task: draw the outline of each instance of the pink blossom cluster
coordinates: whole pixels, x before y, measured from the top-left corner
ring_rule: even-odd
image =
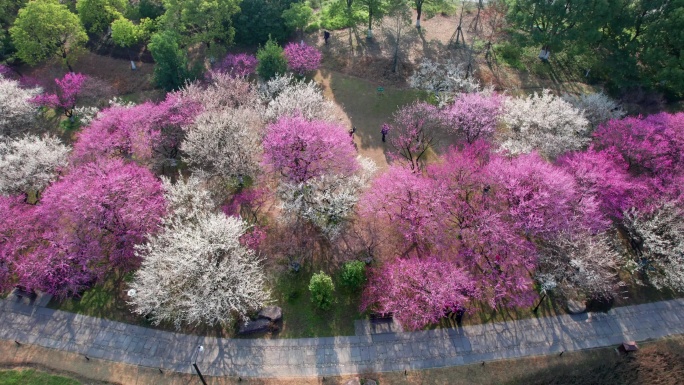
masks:
[[[66,116],[71,116],[76,104],[77,98],[87,77],[79,73],[66,73],[62,79],[54,79],[58,90],[55,94],[44,93],[37,96],[31,101],[35,104],[52,108],[59,108],[63,109]]]
[[[302,42],[300,43],[290,43],[285,46],[284,50],[284,54],[288,63],[288,68],[295,73],[302,74],[317,70],[320,64],[322,57],[321,53],[315,48]]]
[[[237,76],[242,77],[251,75],[255,73],[257,65],[257,58],[253,55],[242,53],[237,54],[228,54],[215,68],[216,71],[230,74],[233,76]]]
[[[467,138],[430,165],[418,170],[409,163],[391,166],[386,173],[378,177],[360,200],[359,214],[395,235],[388,237],[394,254],[386,256],[385,264],[372,270],[362,308],[393,314],[408,328],[416,329],[435,322],[455,308],[468,308],[472,300],[483,301],[493,306],[529,306],[535,297],[532,275],[536,268],[539,245],[550,244],[570,234],[599,234],[623,220],[624,213],[631,209],[648,212],[673,203],[682,208],[684,177],[684,113],[672,114],[663,113],[646,117],[630,117],[605,123],[596,131],[593,142],[587,150],[564,154],[552,164],[534,152],[512,157],[495,152],[483,137]],[[427,106],[413,105],[403,110],[412,114],[397,114],[394,127],[403,132],[394,138],[398,149],[411,149],[403,154],[415,157],[421,141],[425,139],[420,132],[436,113]],[[483,117],[477,125],[485,127],[491,124]]]
[[[102,160],[74,168],[69,174],[46,189],[37,205],[26,204],[18,197],[0,197],[0,211],[6,214],[0,220],[0,285],[5,287],[16,283],[30,290],[39,290],[61,297],[75,295],[114,272],[125,273],[138,267],[140,262],[134,251],[134,245],[142,243],[147,235],[155,231],[165,210],[165,206],[160,182],[149,170],[120,159]]]
[[[73,158],[74,162],[79,163],[86,162],[102,157],[120,157],[129,158],[142,163],[148,162],[156,155],[171,157],[177,156],[178,150],[183,133],[182,128],[192,122],[202,108],[196,103],[182,99],[171,93],[163,102],[159,103],[148,102],[132,107],[115,106],[101,112],[91,124],[78,134],[78,142],[74,145]]]
[[[304,182],[314,177],[331,174],[342,175],[352,175],[358,168],[355,150],[344,128],[335,124],[322,121],[309,121],[300,116],[290,117],[285,116],[267,127],[266,135],[263,142],[264,152],[264,164],[271,170],[280,174],[288,181],[297,183]]]

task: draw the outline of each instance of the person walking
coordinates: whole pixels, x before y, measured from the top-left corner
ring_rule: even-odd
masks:
[[[386,142],[386,136],[387,134],[390,130],[390,126],[386,123],[384,123],[381,128],[382,140],[382,142]]]
[[[328,41],[331,35],[329,31],[325,30],[324,33],[324,39],[326,46],[328,43]]]

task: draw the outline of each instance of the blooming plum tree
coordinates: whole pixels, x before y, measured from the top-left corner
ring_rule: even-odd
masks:
[[[149,102],[134,106],[114,107],[101,111],[91,125],[78,134],[78,139],[74,147],[73,161],[78,164],[95,160],[104,157],[109,158],[116,157],[131,158],[143,164],[151,164],[158,167],[177,159],[181,141],[184,135],[182,127],[191,123],[200,108],[197,103],[179,98],[176,94],[171,94],[162,102],[158,104]]]
[[[40,204],[35,209],[29,211],[27,221],[32,227],[32,232],[17,234],[19,238],[12,243],[18,246],[14,251],[17,259],[16,268],[19,283],[30,289],[37,289],[62,297],[77,293],[113,271],[127,272],[138,267],[140,260],[134,253],[134,245],[143,242],[147,235],[155,232],[165,209],[161,185],[151,172],[134,164],[126,164],[119,160],[104,160],[100,162],[89,163],[74,169],[63,178],[46,189]]]
[[[681,207],[673,202],[667,202],[651,213],[645,213],[631,210],[625,214],[625,223],[631,237],[634,242],[639,259],[638,264],[641,270],[652,284],[657,288],[667,288],[677,291],[684,291],[684,262],[681,257],[684,253],[684,223],[681,219],[684,212]]]
[[[491,161],[488,167],[494,182],[492,186],[497,200],[507,206],[507,214],[511,216],[513,226],[527,235],[546,238],[562,231],[585,230],[596,231],[607,228],[608,222],[600,212],[598,199],[592,196],[583,196],[579,194],[576,182],[572,175],[561,169],[550,164],[534,152],[511,159],[497,158]]]
[[[18,82],[14,80],[6,78],[0,75],[0,134],[7,136],[18,136],[26,132],[32,125],[37,114],[37,109],[34,104],[29,102],[41,92],[41,88],[22,88]]]
[[[553,280],[556,284],[555,291],[560,294],[572,298],[578,294],[587,298],[613,297],[617,293],[619,279],[618,274],[621,263],[619,254],[615,249],[608,234],[602,233],[592,235],[585,232],[578,233],[564,233],[542,246],[538,255],[537,276],[540,281],[546,281]]]
[[[446,198],[438,187],[434,180],[422,177],[405,167],[391,166],[388,171],[381,175],[373,181],[370,188],[365,193],[360,202],[360,212],[362,216],[375,218],[379,221],[384,221],[402,235],[405,253],[415,250],[419,255],[425,254],[435,242],[437,235],[442,233],[438,218],[443,212],[443,203]],[[396,254],[402,255],[402,251]]]
[[[56,178],[58,173],[67,166],[67,159],[70,149],[64,145],[56,138],[48,136],[43,138],[35,136],[27,136],[22,138],[12,140],[8,138],[0,140],[0,194],[21,194],[38,193]]]
[[[293,42],[285,46],[284,50],[284,54],[288,64],[288,69],[301,75],[318,69],[322,57],[321,53],[317,49],[302,42],[297,44]]]
[[[628,174],[628,165],[616,151],[609,149],[598,151],[591,148],[583,152],[574,152],[561,156],[556,163],[575,177],[580,194],[598,199],[601,212],[608,217],[621,219],[624,211],[632,207],[645,198],[646,188],[643,183]]]
[[[360,171],[353,175],[345,175],[325,174],[299,183],[283,182],[279,185],[278,194],[282,202],[282,208],[285,214],[289,214],[294,219],[304,219],[314,224],[326,236],[331,239],[339,235],[343,227],[350,217],[358,200],[359,193],[368,183],[371,177],[377,168],[374,162],[367,158],[359,157]]]
[[[87,78],[86,76],[79,73],[70,72],[66,74],[60,79],[54,79],[57,86],[57,92],[54,94],[41,94],[36,96],[32,101],[35,104],[52,108],[58,108],[63,110],[65,116],[69,117],[73,117],[73,111],[76,106],[77,99],[83,85]]]
[[[583,113],[561,98],[554,96],[549,90],[545,90],[540,94],[535,94],[525,98],[508,98],[504,104],[505,111],[502,116],[502,120],[508,128],[507,132],[503,133],[500,139],[501,149],[513,154],[528,153],[535,150],[546,157],[554,158],[565,152],[583,148],[589,141],[590,129],[588,120],[584,117]]]
[[[256,72],[257,60],[254,55],[243,53],[237,54],[229,54],[216,66],[215,70],[221,72],[227,73],[232,76],[243,77],[251,75]]]
[[[282,117],[289,116],[301,116],[309,120],[317,120],[330,121],[334,116],[333,103],[325,99],[320,89],[314,82],[296,81],[288,81],[289,77],[277,77],[267,83],[265,94],[270,94],[272,98],[266,100],[267,106],[265,116],[267,121],[273,122]]]
[[[450,262],[442,261],[434,257],[422,258],[413,257],[408,259],[399,258],[386,264],[380,268],[372,270],[370,278],[363,297],[362,310],[371,309],[381,314],[393,313],[395,318],[406,328],[410,330],[419,329],[429,324],[437,322],[449,312],[464,309],[473,298],[477,296],[475,286],[467,273]]]
[[[464,140],[468,143],[472,143],[479,139],[488,139],[492,137],[496,128],[499,116],[502,111],[503,97],[496,94],[487,95],[480,93],[472,93],[468,94],[458,94],[455,98],[454,103],[447,107],[443,112],[445,123],[447,127],[455,132]]]
[[[241,239],[249,226],[241,219],[212,212],[214,207],[209,197],[209,193],[201,188],[199,180],[191,178],[187,182],[180,180],[175,185],[165,178],[166,199],[169,203],[169,214],[165,219],[162,231],[157,235],[151,236],[146,244],[139,246],[136,254],[143,262],[131,285],[134,292],[130,302],[134,306],[137,314],[151,316],[154,323],[172,321],[176,325],[205,323],[210,325],[229,323],[236,318],[246,319],[247,312],[260,308],[269,298],[269,294],[265,289],[265,277],[259,259],[254,251],[243,245]]]
[[[618,103],[604,94],[600,93],[584,94],[578,96],[567,94],[563,95],[563,99],[571,104],[578,110],[583,111],[584,115],[588,120],[592,128],[595,129],[601,124],[614,119],[619,119],[625,116],[626,112],[622,109]]]
[[[421,168],[426,153],[430,147],[437,145],[437,134],[444,129],[443,120],[439,110],[435,107],[427,103],[421,102],[416,102],[399,109],[393,116],[390,132],[390,143],[393,149],[391,155],[393,159],[402,161],[408,165],[412,170],[417,171]]]
[[[208,110],[198,116],[193,124],[188,127],[186,137],[182,144],[181,149],[185,154],[184,158],[195,174],[206,179],[218,178],[224,186],[226,182],[241,185],[243,176],[255,177],[260,171],[259,160],[262,156],[261,141],[263,126],[259,113],[251,109],[241,108],[230,110]]]
[[[282,117],[276,122],[267,126],[266,133],[263,143],[264,151],[263,163],[273,171],[281,174],[285,181],[296,183],[304,182],[312,178],[332,174],[343,176],[348,176],[357,171],[358,167],[355,150],[344,129],[340,126],[331,123],[319,121],[308,121],[301,117]]]
[[[621,155],[628,164],[631,172],[637,175],[643,174],[665,180],[681,172],[684,161],[684,113],[670,114],[665,112],[645,117],[628,117],[621,120],[612,120],[600,126],[594,134],[597,149],[613,148]]]

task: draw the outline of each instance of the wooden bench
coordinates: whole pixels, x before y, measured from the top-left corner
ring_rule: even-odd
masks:
[[[30,300],[31,301],[35,300],[37,298],[37,294],[36,293],[32,291],[28,291],[23,287],[17,286],[14,291],[14,295],[15,295],[19,298],[26,298]]]
[[[392,322],[393,318],[393,313],[384,313],[386,314],[380,313],[371,313],[369,317],[370,317],[371,324],[372,323],[387,323]]]

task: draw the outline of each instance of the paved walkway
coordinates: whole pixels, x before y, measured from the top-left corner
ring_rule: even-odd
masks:
[[[186,373],[191,373],[190,359],[198,344],[206,348],[199,358],[198,363],[205,374],[215,376],[270,377],[306,377],[386,371],[399,371],[461,365],[483,361],[540,355],[598,347],[616,345],[625,340],[642,340],[684,333],[684,298],[642,305],[617,308],[607,313],[591,313],[574,316],[567,315],[464,327],[408,333],[387,333],[327,338],[289,339],[223,339],[177,334],[8,301],[0,299],[0,338],[83,354],[92,357]]]

